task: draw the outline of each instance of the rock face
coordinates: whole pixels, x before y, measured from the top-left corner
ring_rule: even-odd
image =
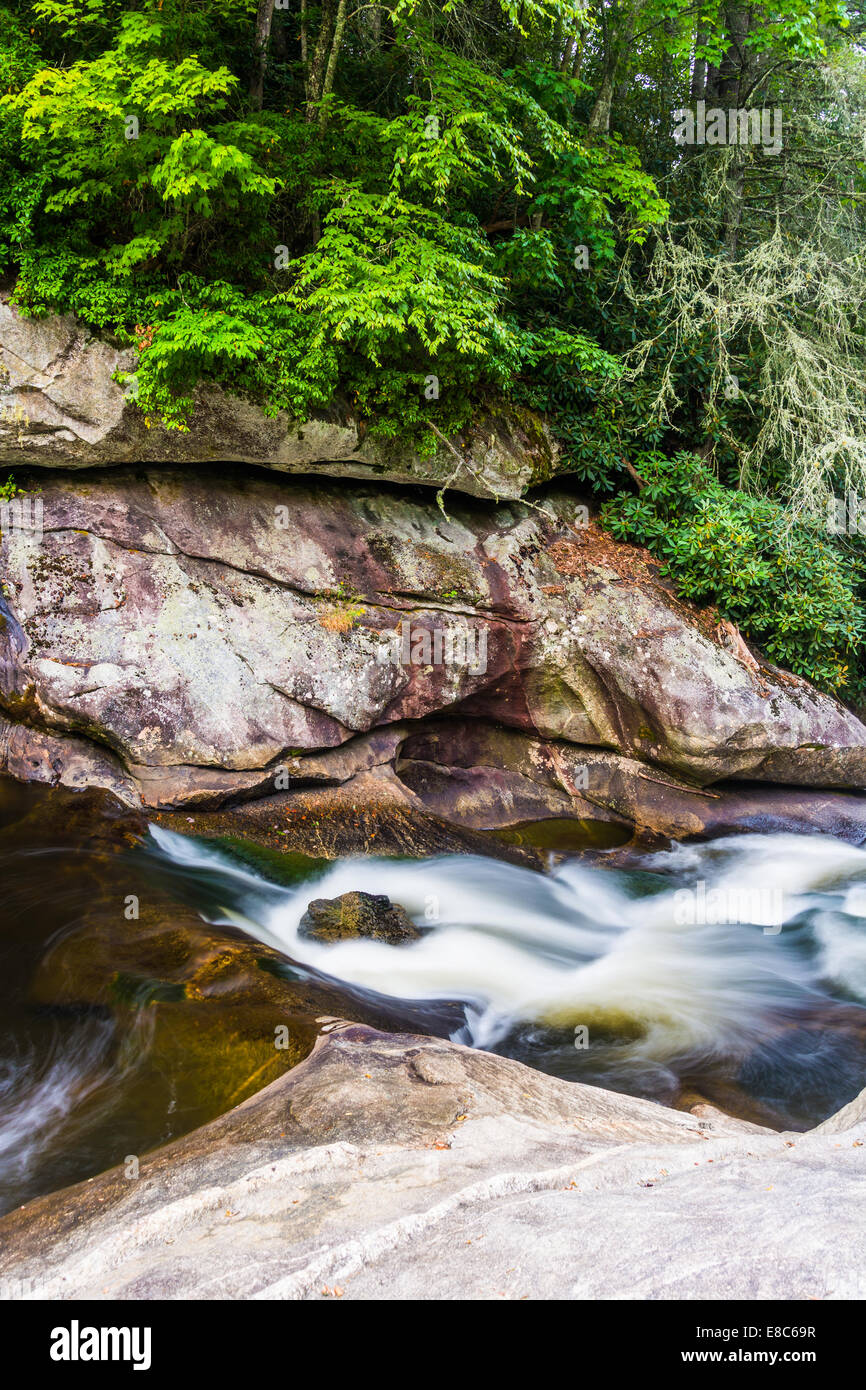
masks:
[[[778,1134],[701,1107],[699,1116],[541,1074],[512,1061],[426,1037],[387,1034],[330,1020],[311,1057],[220,1119],[141,1160],[140,1178],[130,1183],[122,1167],[23,1207],[0,1220],[0,1272],[11,1295],[42,1299],[255,1298],[259,1299],[362,1298],[490,1298],[855,1299],[866,1294],[866,1258],[856,1212],[862,1202],[864,1126],[861,1106],[806,1134]]]
[[[866,836],[866,798],[859,795],[739,781],[700,786],[633,757],[538,738],[485,723],[439,719],[412,730],[401,744],[396,766],[399,779],[429,811],[475,830],[493,830],[524,822],[557,817],[616,827],[629,827],[674,839],[715,836],[738,832],[798,832],[812,827],[859,844]]]
[[[764,663],[752,670],[717,643],[710,619],[674,599],[646,553],[616,543],[585,519],[571,497],[553,492],[535,506],[448,502],[448,518],[430,501],[389,491],[256,477],[231,469],[192,473],[155,468],[41,477],[42,533],[12,524],[2,536],[4,596],[0,605],[0,750],[5,768],[19,778],[108,788],[129,805],[149,807],[207,807],[390,776],[409,805],[439,809],[450,799],[457,821],[478,828],[552,814],[696,835],[747,816],[751,825],[807,826],[821,815],[856,840],[866,835],[865,799],[806,790],[866,787],[866,729],[853,714],[803,681]]]
[[[386,895],[373,895],[360,891],[346,892],[337,899],[315,899],[311,901],[299,924],[299,934],[326,943],[356,938],[365,938],[382,941],[391,945],[399,945],[420,939],[422,934],[412,921],[405,909],[392,903]]]
[[[75,469],[146,461],[210,463],[216,460],[258,464],[283,472],[314,472],[330,476],[449,487],[480,497],[517,498],[532,484],[551,475],[557,448],[542,422],[529,412],[491,415],[477,421],[471,430],[433,458],[421,458],[405,446],[374,441],[364,434],[349,410],[337,407],[302,424],[282,412],[270,419],[255,405],[214,387],[200,389],[189,431],[169,431],[148,422],[131,397],[132,383],[119,384],[114,376],[135,373],[135,351],[122,350],[97,337],[71,317],[22,318],[5,297],[0,297],[0,464]]]

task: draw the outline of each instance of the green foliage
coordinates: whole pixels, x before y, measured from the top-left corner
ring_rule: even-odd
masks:
[[[28,226],[45,188],[46,177],[41,170],[28,167],[20,156],[20,119],[0,104],[0,266],[13,264],[26,237]],[[18,20],[10,11],[0,8],[0,92],[5,92],[24,84],[39,66],[39,53],[37,45]]]
[[[675,579],[679,593],[699,605],[716,604],[720,615],[734,623],[774,661],[832,691],[856,692],[862,680],[861,646],[866,622],[862,604],[866,559],[861,543],[849,540],[834,545],[818,528],[792,522],[779,504],[726,489],[697,458],[683,453],[669,460],[658,453],[640,455],[634,465],[644,484],[638,496],[622,492],[602,508],[603,521],[615,537],[645,546],[663,561],[663,572]]]
[[[480,49],[475,9],[403,2],[381,9],[391,40],[371,56],[382,82],[368,90],[362,17],[346,29],[339,80],[313,102],[311,64],[272,65],[278,92],[259,112],[245,98],[254,4],[222,0],[208,25],[202,9],[183,0],[140,0],[127,10],[109,0],[36,0],[37,46],[13,25],[16,41],[0,109],[22,157],[10,186],[21,210],[5,218],[5,261],[17,270],[15,301],[27,313],[68,310],[140,349],[136,398],[149,419],[184,429],[198,382],[213,381],[301,417],[340,394],[378,434],[411,436],[422,450],[466,422],[479,401],[507,393],[531,371],[550,369],[587,382],[612,377],[616,365],[583,324],[539,319],[527,306],[539,274],[554,290],[573,274],[571,239],[590,223],[599,253],[612,258],[618,235],[638,244],[666,210],[636,153],[617,140],[601,147],[587,142],[576,107],[578,89],[538,56],[538,40],[554,24],[574,23],[583,10],[557,0],[503,10],[507,17],[490,58]],[[512,245],[485,224],[514,207]],[[311,11],[327,41],[326,12]],[[527,61],[508,66],[504,51]]]
[[[161,258],[165,265],[178,264],[189,254],[191,244],[217,216],[225,220],[242,208],[250,219],[277,190],[277,181],[263,173],[259,160],[268,136],[255,123],[220,120],[238,80],[224,65],[210,71],[194,55],[175,60],[162,51],[169,45],[168,26],[157,16],[135,12],[120,15],[115,43],[93,59],[79,61],[66,68],[40,69],[18,91],[3,98],[2,107],[20,117],[21,139],[37,161],[47,182],[42,212],[75,219],[82,234],[93,232],[95,219],[106,218],[126,235],[99,251],[99,259],[110,273],[125,277],[142,264]],[[211,120],[210,132],[200,127],[203,119]]]

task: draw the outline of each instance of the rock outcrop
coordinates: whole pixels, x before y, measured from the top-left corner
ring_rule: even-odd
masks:
[[[711,618],[676,600],[647,553],[611,541],[566,494],[552,492],[533,505],[462,502],[443,516],[432,499],[324,482],[280,481],[229,469],[190,473],[154,468],[78,475],[41,475],[41,533],[12,525],[2,536],[4,596],[0,604],[0,748],[3,766],[18,778],[106,788],[133,806],[205,808],[387,778],[409,806],[430,808],[472,828],[491,828],[546,814],[682,835],[713,832],[737,823],[790,829],[820,821],[855,840],[866,836],[866,799],[830,793],[866,787],[866,729],[848,709],[803,681],[760,660],[753,669],[719,644]]]
[[[134,401],[135,353],[94,335],[72,317],[24,318],[0,295],[0,461],[2,465],[75,469],[145,462],[210,464],[218,461],[254,464],[289,473],[304,473],[449,488],[486,498],[519,498],[527,487],[549,477],[556,461],[556,445],[541,420],[530,412],[490,413],[433,457],[421,457],[404,444],[372,440],[348,408],[334,407],[302,423],[282,412],[268,418],[258,406],[215,387],[201,387],[188,430],[166,430],[147,418]]]
[[[777,1134],[702,1106],[696,1115],[537,1073],[519,1063],[428,1037],[384,1034],[331,1019],[310,1057],[227,1115],[141,1160],[139,1178],[129,1181],[123,1167],[29,1204],[0,1220],[0,1273],[10,1294],[42,1299],[254,1298],[258,1299],[363,1298],[488,1298],[855,1299],[866,1294],[866,1261],[859,1227],[850,1217],[861,1201],[865,1128],[861,1109],[808,1133]]]

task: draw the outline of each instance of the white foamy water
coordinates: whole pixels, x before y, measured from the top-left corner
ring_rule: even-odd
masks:
[[[360,987],[402,999],[461,999],[472,1003],[467,1023],[471,1042],[491,1047],[517,1026],[594,1027],[630,1034],[632,1056],[659,1063],[685,1054],[745,1056],[767,1032],[769,1022],[794,1017],[835,994],[866,1003],[866,851],[826,836],[752,835],[681,847],[646,858],[645,867],[661,875],[650,892],[648,876],[615,872],[573,860],[549,875],[477,856],[448,856],[416,863],[364,858],[339,862],[317,880],[289,890],[266,885],[236,868],[215,849],[155,827],[152,836],[166,857],[227,872],[225,917],[302,964]],[[324,945],[299,934],[299,923],[311,899],[335,897],[352,890],[385,895],[405,908],[426,934],[416,944],[393,946],[365,939]],[[764,916],[759,907],[770,900],[779,907],[778,920]],[[752,920],[742,914],[751,902],[757,906]]]
[[[33,1162],[74,1119],[75,1109],[91,1094],[107,1084],[111,1075],[106,1059],[110,1027],[99,1026],[80,1030],[62,1045],[58,1039],[47,1057],[38,1058],[32,1053],[12,1053],[0,1057],[0,1185],[27,1172]]]

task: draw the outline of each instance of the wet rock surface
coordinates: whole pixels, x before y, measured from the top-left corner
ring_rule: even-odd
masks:
[[[0,780],[0,866],[5,890],[0,919],[0,1018],[3,1023],[0,1209],[104,1167],[211,1120],[288,1070],[310,1051],[321,1028],[318,1020],[351,1011],[357,1019],[381,1028],[411,1028],[444,1036],[462,1025],[462,1006],[445,1001],[405,1003],[331,979],[227,925],[211,925],[201,914],[221,920],[219,896],[188,899],[182,883],[156,873],[145,850],[147,819],[97,790],[74,792]],[[225,844],[239,868],[263,869],[275,882],[296,883],[323,863],[304,856]]]
[[[374,895],[359,891],[351,891],[336,899],[315,899],[311,901],[299,924],[300,935],[325,943],[362,938],[383,941],[390,945],[400,945],[419,940],[422,934],[403,907],[391,903],[387,895]]]

